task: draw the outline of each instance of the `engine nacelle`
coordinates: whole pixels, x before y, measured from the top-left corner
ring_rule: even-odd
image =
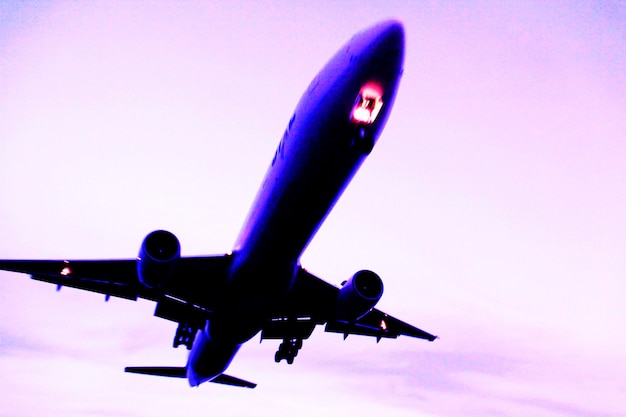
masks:
[[[141,246],[137,260],[137,271],[140,282],[148,288],[160,288],[169,280],[178,261],[181,253],[179,240],[170,232],[163,230],[158,230],[152,232],[146,236]]]
[[[374,307],[380,299],[383,293],[383,284],[381,278],[374,272],[367,270],[361,270],[354,274],[349,280],[344,282],[342,287],[339,292],[337,306],[337,317],[339,320],[352,321],[360,319]]]

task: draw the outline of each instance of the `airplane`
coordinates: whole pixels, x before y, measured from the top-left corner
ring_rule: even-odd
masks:
[[[208,382],[251,388],[257,384],[224,374],[242,345],[260,332],[262,339],[282,339],[274,359],[292,364],[303,344],[318,325],[325,325],[325,332],[370,336],[378,339],[405,336],[434,341],[437,337],[374,308],[383,294],[383,283],[377,273],[361,269],[336,288],[301,267],[300,258],[353,176],[374,147],[391,111],[403,70],[404,50],[404,28],[400,22],[392,20],[382,22],[358,33],[336,53],[311,82],[290,119],[246,220],[231,252],[214,256],[182,257],[180,242],[173,233],[163,230],[152,231],[143,239],[137,259],[99,260],[0,260],[0,270],[29,274],[35,280],[104,294],[107,301],[110,296],[133,300],[140,298],[156,302],[155,316],[178,323],[173,343],[174,349],[182,345],[190,351],[184,367],[150,366],[124,368],[126,372],[159,376],[186,378],[192,387]]]

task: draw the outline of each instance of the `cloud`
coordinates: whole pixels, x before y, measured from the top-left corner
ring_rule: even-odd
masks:
[[[343,348],[332,349],[333,354],[316,365],[343,381],[350,391],[368,398],[375,398],[391,407],[407,410],[417,410],[443,416],[481,416],[488,415],[514,417],[531,415],[548,417],[580,415],[618,416],[621,409],[621,396],[626,386],[621,381],[624,365],[615,366],[616,358],[593,357],[576,346],[568,346],[566,341],[544,339],[542,343],[526,345],[500,340],[496,337],[485,337],[479,351],[471,344],[449,346],[444,340],[425,345],[419,341],[402,339],[378,346],[357,342]]]
[[[523,406],[531,406],[541,410],[560,415],[574,417],[587,417],[591,416],[598,417],[624,417],[626,414],[622,412],[614,411],[608,411],[597,409],[591,409],[578,406],[575,404],[562,402],[554,400],[541,398],[529,399],[530,398],[519,399],[519,404]]]

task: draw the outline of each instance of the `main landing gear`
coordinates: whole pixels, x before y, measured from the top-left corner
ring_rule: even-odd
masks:
[[[302,346],[303,343],[302,339],[283,339],[283,341],[280,345],[278,350],[275,355],[275,362],[278,363],[284,359],[286,360],[288,364],[293,364],[294,360]]]
[[[181,345],[186,346],[187,350],[191,350],[195,337],[197,330],[196,328],[185,323],[179,323],[174,339],[173,343],[173,347],[176,348]]]

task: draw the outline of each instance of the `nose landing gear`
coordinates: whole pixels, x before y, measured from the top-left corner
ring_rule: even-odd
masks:
[[[286,360],[289,365],[293,364],[294,360],[297,355],[303,344],[302,339],[283,339],[283,341],[280,345],[278,350],[275,355],[275,362],[278,363],[284,359]]]

